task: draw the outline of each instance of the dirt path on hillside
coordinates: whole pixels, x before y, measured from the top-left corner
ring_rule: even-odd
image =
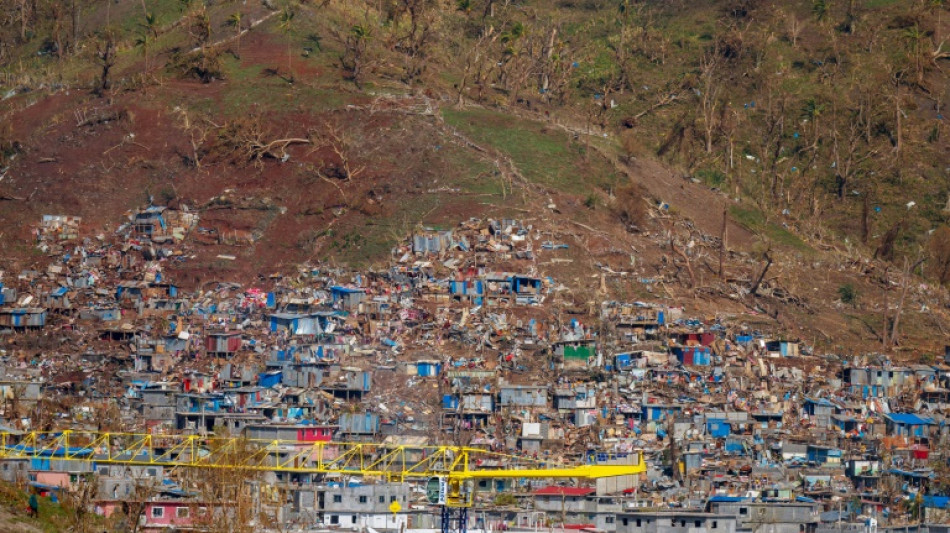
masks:
[[[704,234],[718,236],[722,228],[723,210],[734,203],[725,196],[712,190],[705,186],[683,178],[654,160],[636,159],[626,166],[628,175],[636,182],[640,183],[649,193],[659,201],[665,202],[678,212],[681,217],[691,220]],[[727,241],[730,249],[748,251],[756,240],[756,235],[743,226],[730,219],[727,231]]]
[[[42,533],[42,531],[32,525],[20,522],[18,517],[4,508],[0,508],[0,531],[12,533]]]
[[[677,211],[680,217],[691,220],[701,232],[711,236],[719,236],[722,229],[722,217],[724,209],[734,203],[726,196],[703,185],[684,179],[662,163],[651,159],[636,159],[628,163],[621,160],[613,153],[595,142],[588,145],[610,162],[621,173],[626,175],[633,181],[642,185],[653,198],[668,204]],[[591,128],[567,123],[563,117],[556,119],[546,114],[515,109],[507,111],[526,119],[540,121],[576,136],[586,136],[597,137],[605,133],[598,128]],[[757,239],[756,235],[744,226],[730,220],[728,225],[727,236],[728,248],[735,250],[748,251]]]

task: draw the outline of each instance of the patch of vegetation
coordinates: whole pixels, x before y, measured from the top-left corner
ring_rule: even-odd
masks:
[[[768,221],[762,212],[755,208],[740,206],[731,206],[729,210],[731,219],[753,232],[766,237],[776,244],[791,248],[800,252],[811,253],[816,252],[798,236],[784,228]]]
[[[837,292],[842,303],[846,305],[856,306],[858,299],[858,294],[853,284],[847,283],[838,288]]]
[[[71,529],[73,513],[62,504],[53,502],[47,497],[38,497],[39,507],[38,517],[34,518],[28,517],[25,513],[29,496],[28,491],[6,482],[0,482],[0,505],[10,510],[15,516],[11,518],[12,522],[28,525],[48,533],[57,533]]]
[[[598,203],[598,199],[596,195],[592,194],[588,194],[583,203],[584,206],[589,209],[595,209]]]
[[[528,181],[563,191],[578,194],[588,192],[592,186],[608,188],[619,180],[607,161],[562,131],[550,129],[542,124],[487,110],[463,110],[445,109],[442,113],[446,123],[458,129],[477,143],[487,145],[509,156],[517,168]]]
[[[717,169],[704,168],[696,171],[695,176],[705,184],[710,187],[720,187],[725,182],[726,176],[723,172]]]

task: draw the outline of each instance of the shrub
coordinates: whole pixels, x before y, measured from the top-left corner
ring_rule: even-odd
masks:
[[[850,283],[846,283],[838,288],[838,294],[842,303],[853,306],[857,304],[858,295],[856,290],[854,286]]]

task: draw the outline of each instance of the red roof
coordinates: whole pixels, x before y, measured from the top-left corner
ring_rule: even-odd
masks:
[[[584,496],[595,493],[595,489],[591,488],[568,487],[551,486],[550,486],[537,490],[532,494],[537,495],[546,495],[569,496]]]

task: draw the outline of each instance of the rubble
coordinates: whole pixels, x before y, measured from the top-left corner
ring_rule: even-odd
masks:
[[[823,531],[828,512],[901,525],[919,508],[929,521],[946,515],[946,497],[937,493],[935,463],[945,466],[950,406],[950,361],[902,367],[881,356],[852,358],[815,354],[810,346],[782,332],[761,332],[743,316],[700,316],[652,288],[662,280],[629,274],[656,299],[583,304],[563,299],[566,286],[538,271],[538,260],[553,261],[570,246],[520,220],[468,220],[451,230],[422,229],[395,248],[389,268],[357,272],[319,264],[302,265],[294,275],[263,277],[258,287],[211,281],[192,293],[165,276],[166,263],[187,255],[184,238],[193,231],[197,240],[208,234],[186,207],[151,206],[136,213],[113,235],[81,238],[79,218],[45,216],[35,233],[40,250],[55,257],[48,269],[3,276],[0,328],[4,333],[1,425],[7,439],[32,431],[75,427],[155,435],[244,435],[252,439],[310,442],[425,443],[462,442],[515,456],[557,461],[599,462],[645,450],[649,469],[644,478],[558,488],[534,481],[503,481],[480,488],[479,501],[489,507],[499,494],[516,492],[513,511],[496,505],[489,520],[514,526],[533,524],[532,509],[546,513],[545,522],[566,527],[592,523],[604,531],[630,531],[644,520],[690,521],[699,524],[734,521],[736,531],[755,531],[760,524],[787,524],[772,531]],[[318,505],[316,478],[294,482],[289,500],[265,500],[266,506],[287,520],[338,527],[350,500]],[[42,490],[77,491],[68,460],[30,466],[5,458],[0,477],[9,482],[28,480]],[[143,497],[150,507],[194,505],[195,499],[172,471],[158,470]],[[108,515],[138,486],[134,474],[99,471],[97,510]],[[419,498],[402,484],[377,484],[346,495],[415,504]],[[378,521],[390,511],[376,507],[367,508],[365,527],[393,528]],[[253,236],[230,233],[216,236],[221,243],[253,242]],[[645,519],[640,507],[656,510]]]

